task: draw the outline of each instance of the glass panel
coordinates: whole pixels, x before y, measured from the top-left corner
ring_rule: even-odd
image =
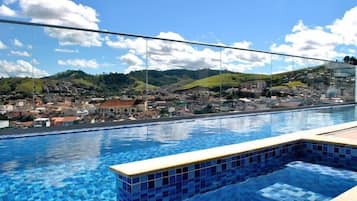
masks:
[[[146,70],[145,72],[146,42],[143,38],[133,38],[61,29],[55,29],[17,25],[1,24],[0,74],[1,94],[0,104],[1,120],[9,120],[10,126],[19,128],[65,126],[102,122],[107,122],[142,119],[144,116],[145,106]]]
[[[320,103],[321,95],[326,88],[326,85],[328,85],[330,77],[324,66],[323,62],[312,60],[295,58],[294,60],[295,66],[294,64],[294,69],[297,75],[293,83],[296,87],[297,92],[297,96],[300,97],[302,103],[301,106],[306,106],[319,105]]]
[[[146,63],[146,49],[147,43],[146,39],[140,38],[109,35],[103,35],[100,37],[105,39],[106,45],[99,48],[95,48],[93,54],[98,55],[95,57],[102,59],[101,63],[98,63],[98,73],[102,73],[96,75],[99,83],[96,87],[100,87],[98,91],[95,95],[95,99],[92,98],[94,107],[96,110],[94,118],[98,122],[107,122],[130,121],[140,119],[144,119],[147,108],[146,101],[147,80]]]
[[[337,104],[340,103],[354,103],[355,101],[355,89],[356,85],[355,84],[356,82],[355,77],[356,67],[352,65],[344,63],[334,63],[333,62],[326,64],[326,65],[328,69],[329,67],[331,76],[330,86],[326,92],[326,100],[327,100],[331,103]]]
[[[311,106],[324,104],[324,99],[326,96],[326,92],[328,89],[330,85],[331,79],[331,73],[329,69],[326,66],[324,62],[315,60],[308,59],[304,59],[301,63],[301,64],[304,68],[302,69],[304,78],[304,83],[307,87],[304,91],[303,95],[304,97],[304,106]]]
[[[158,118],[178,116],[187,116],[199,114],[219,112],[220,85],[219,74],[219,48],[209,48],[204,46],[192,45],[182,43],[154,40],[148,40],[148,85],[149,89],[148,100],[148,110],[152,118]]]
[[[126,121],[145,119],[178,117],[221,112],[240,112],[268,110],[274,108],[294,108],[327,104],[355,103],[355,67],[349,64],[333,62],[327,63],[311,59],[274,55],[231,48],[219,48],[160,40],[145,39],[138,37],[127,37],[71,30],[27,26],[21,25],[1,24],[0,43],[0,119],[2,127],[14,127],[19,128],[61,126],[80,124]],[[167,37],[176,37],[168,33]]]
[[[226,112],[231,111],[252,111],[265,110],[270,108],[270,95],[269,90],[271,83],[271,56],[268,54],[232,49],[227,48],[223,50],[222,57],[222,72],[221,76],[222,84],[222,98],[223,96],[222,110]]]
[[[37,53],[36,38],[34,36],[40,32],[37,28],[25,26],[20,26],[9,24],[1,24],[0,33],[0,114],[1,128],[13,127],[16,128],[27,128],[33,126],[33,121],[38,115],[36,108],[40,102],[39,94],[42,93],[43,87],[43,81],[38,78],[48,75],[44,65],[38,62]]]
[[[326,90],[330,77],[325,67],[324,63],[316,60],[311,60],[294,57],[282,56],[274,56],[274,63],[273,67],[275,72],[273,75],[273,86],[272,93],[274,101],[274,107],[283,108],[293,108],[305,106],[320,105],[321,94]]]
[[[287,108],[296,107],[295,103],[291,103],[290,101],[291,91],[288,84],[291,79],[293,79],[292,73],[293,69],[292,62],[288,60],[288,57],[276,55],[272,55],[272,86],[270,90],[271,98],[271,107],[274,108]]]
[[[316,62],[312,61],[310,62],[306,59],[299,58],[293,57],[287,57],[286,61],[291,64],[288,65],[291,70],[289,73],[289,78],[285,84],[288,88],[289,92],[287,100],[292,107],[299,107],[312,105],[316,104],[320,97],[319,93],[316,89],[313,84],[313,79],[317,76],[319,71],[321,67]]]

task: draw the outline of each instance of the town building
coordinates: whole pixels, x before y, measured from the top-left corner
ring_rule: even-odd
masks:
[[[145,105],[143,101],[135,100],[127,100],[111,99],[101,103],[98,109],[98,113],[104,115],[129,115],[133,114],[137,112],[141,112],[145,110]]]
[[[54,126],[68,126],[73,125],[80,120],[79,119],[79,118],[75,116],[66,116],[64,117],[52,117],[51,120],[51,125]]]
[[[266,81],[262,80],[255,80],[253,81],[249,81],[240,83],[240,88],[243,89],[249,89],[247,90],[255,89],[261,91],[267,87],[267,85]]]
[[[48,118],[36,118],[35,120],[34,118],[33,127],[38,127],[36,128],[43,127],[50,127],[51,125],[50,119]]]
[[[10,120],[0,120],[0,129],[4,128],[8,128],[10,126],[9,121]]]

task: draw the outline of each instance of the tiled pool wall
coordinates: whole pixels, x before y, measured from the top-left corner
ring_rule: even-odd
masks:
[[[357,171],[357,147],[310,141],[304,141],[303,140],[286,143],[275,146],[229,156],[230,157],[219,158],[207,161],[201,161],[190,165],[172,168],[146,174],[129,177],[117,174],[117,201],[124,201],[155,200],[182,200],[191,197],[196,194],[213,190],[223,186],[243,181],[250,177],[253,177],[265,174],[281,168],[287,163],[298,160],[322,164],[326,164],[330,166],[354,170]]]
[[[326,165],[333,167],[346,169],[354,171],[357,171],[357,146],[339,144],[329,143],[325,143],[305,140],[303,143],[303,148],[301,151],[301,156],[300,160],[307,162],[319,164]]]
[[[133,177],[127,177],[119,175],[117,178],[117,187],[118,189],[117,200],[123,201],[136,200],[181,200],[192,196],[199,193],[203,193],[223,186],[245,180],[249,177],[257,176],[274,170],[280,167],[284,164],[292,161],[296,159],[298,151],[302,147],[302,143],[292,143],[282,144],[275,147],[266,148],[256,151],[239,154],[213,160],[200,162],[186,166],[155,172],[145,175],[141,175]]]

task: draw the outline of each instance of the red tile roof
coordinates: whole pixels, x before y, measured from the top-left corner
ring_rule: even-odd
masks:
[[[111,99],[113,100],[108,100],[104,102],[100,105],[100,108],[126,108],[134,106],[135,102],[135,100],[123,100]]]
[[[20,125],[24,127],[31,127],[33,125],[33,121],[19,122],[16,121],[15,123],[16,125]]]
[[[75,116],[67,116],[65,117],[52,117],[51,120],[54,124],[66,122],[72,122],[77,120],[79,119]]]

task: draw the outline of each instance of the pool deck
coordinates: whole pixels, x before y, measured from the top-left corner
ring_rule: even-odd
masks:
[[[353,201],[357,200],[357,186],[356,186],[352,188],[336,197],[332,200],[330,201]]]
[[[334,132],[330,134],[327,134],[334,137],[348,138],[351,139],[357,139],[357,128],[355,127],[353,128],[347,129],[339,131]]]
[[[334,132],[326,135],[328,135],[332,137],[344,138],[348,139],[357,140],[357,128],[355,127],[353,128],[347,129],[339,131]],[[355,186],[332,200],[333,201],[352,201],[357,200],[357,186]]]

